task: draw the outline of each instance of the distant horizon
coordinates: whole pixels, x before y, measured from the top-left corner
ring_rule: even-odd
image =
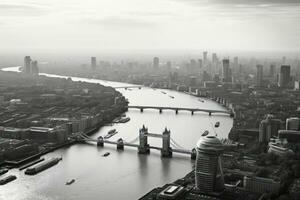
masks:
[[[26,52],[30,54],[36,52],[68,52],[72,53],[87,52],[92,53],[114,51],[164,51],[170,49],[175,51],[182,50],[215,49],[215,51],[258,51],[287,52],[300,52],[300,2],[296,0],[287,0],[283,2],[278,0],[255,0],[250,2],[245,0],[141,0],[104,0],[100,1],[92,0],[83,1],[79,0],[70,1],[66,0],[3,0],[0,4],[0,25],[1,29],[0,42],[0,54],[8,52]]]

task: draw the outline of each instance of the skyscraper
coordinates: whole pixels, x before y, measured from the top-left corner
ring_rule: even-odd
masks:
[[[255,66],[257,67],[257,74],[256,78],[257,78],[256,84],[258,87],[262,87],[263,85],[263,65],[259,65]]]
[[[276,65],[275,64],[271,64],[270,67],[270,75],[269,73],[270,77],[275,77],[276,71]]]
[[[224,181],[222,165],[221,156],[223,152],[223,146],[219,139],[214,136],[202,136],[197,143],[197,153],[195,167],[195,180],[197,189],[201,192],[206,193],[212,193],[220,192],[224,190]]]
[[[30,56],[26,56],[25,55],[24,60],[23,72],[28,73],[28,74],[31,73],[31,60]]]
[[[279,87],[288,87],[290,82],[290,66],[288,65],[282,65],[280,70],[279,81]]]
[[[91,57],[91,68],[94,70],[96,67],[97,66],[96,57]]]
[[[31,64],[31,73],[37,75],[38,75],[39,71],[38,66],[38,62],[36,61],[32,61]]]
[[[208,61],[207,58],[208,53],[209,52],[205,51],[203,53],[203,61],[204,65],[206,65]]]
[[[159,67],[159,58],[158,57],[154,57],[153,60],[153,68],[158,69]]]
[[[215,65],[218,61],[217,54],[215,53],[213,53],[212,56],[212,61]]]
[[[223,59],[223,73],[222,71],[223,78],[223,82],[232,82],[231,72],[230,68],[229,59]]]
[[[238,57],[234,57],[233,64],[234,72],[238,72],[239,70],[239,64]]]
[[[265,118],[267,119],[262,120],[259,126],[259,142],[269,142],[270,138],[273,136],[278,136],[278,132],[281,128],[281,121],[278,119],[274,119],[272,115],[269,115]]]

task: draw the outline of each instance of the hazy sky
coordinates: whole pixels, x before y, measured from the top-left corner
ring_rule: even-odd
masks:
[[[170,49],[175,50],[186,49],[190,50],[201,49],[232,50],[255,50],[294,51],[300,49],[300,0],[0,0],[0,53],[15,51],[49,50],[50,52],[71,51],[80,51],[129,50],[135,49],[150,50],[157,50]]]

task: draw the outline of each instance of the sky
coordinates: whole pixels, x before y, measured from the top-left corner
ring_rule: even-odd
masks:
[[[203,49],[226,50],[259,51],[300,51],[300,0],[162,0],[0,0],[0,53],[11,52],[32,52],[36,51],[55,52],[88,52],[144,50],[151,51],[162,50],[194,50]]]

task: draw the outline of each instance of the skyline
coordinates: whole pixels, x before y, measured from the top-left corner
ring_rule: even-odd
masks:
[[[55,52],[68,53],[120,51],[136,51],[140,50],[149,51],[165,51],[169,50],[192,51],[200,49],[212,49],[218,51],[242,51],[295,52],[300,50],[300,21],[300,1],[294,0],[289,0],[282,3],[276,0],[258,0],[250,2],[239,0],[222,1],[218,0],[211,1],[203,0],[190,0],[186,1],[178,0],[149,1],[145,0],[130,0],[125,2],[120,0],[109,1],[105,0],[100,2],[92,0],[82,1],[77,0],[72,1],[45,0],[41,1],[15,0],[13,1],[3,1],[0,5],[0,23],[1,31],[0,40],[1,44],[0,53],[24,51],[29,52]]]

